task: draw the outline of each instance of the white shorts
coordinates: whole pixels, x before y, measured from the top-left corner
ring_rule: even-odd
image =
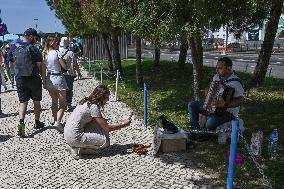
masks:
[[[49,90],[53,90],[62,91],[67,89],[68,88],[67,85],[64,75],[53,75],[48,73],[46,79],[46,89]]]

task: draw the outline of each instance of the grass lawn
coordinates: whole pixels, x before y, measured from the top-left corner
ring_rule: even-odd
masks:
[[[284,188],[284,129],[284,79],[267,78],[264,85],[259,88],[250,90],[241,109],[240,116],[244,121],[246,129],[245,134],[247,140],[249,141],[252,133],[262,128],[264,132],[264,142],[262,147],[263,155],[257,159],[265,173],[270,179],[273,186],[276,189]],[[177,64],[167,61],[161,61],[159,68],[154,68],[152,59],[144,59],[142,63],[144,78],[148,86],[148,116],[149,114],[148,125],[155,124],[158,116],[162,114],[166,115],[180,127],[189,127],[189,121],[187,107],[188,102],[192,99],[192,65],[187,64],[183,70],[178,69]],[[226,154],[229,149],[229,144],[223,145],[219,145],[216,137],[204,142],[195,143],[194,148],[189,152],[191,157],[198,167],[209,173],[214,173],[218,176],[218,181],[222,186],[226,186],[227,167],[228,163],[226,159]],[[127,60],[122,63],[124,74],[123,80],[119,83],[119,100],[124,102],[130,106],[138,116],[143,117],[143,86],[136,86],[135,77],[135,60]],[[262,183],[261,176],[258,172],[248,153],[244,147],[243,143],[239,143],[237,150],[245,156],[245,161],[243,165],[236,167],[235,178],[236,188],[247,188],[251,189],[258,188],[266,188]],[[279,134],[278,153],[276,157],[272,159],[267,158],[267,140],[272,128],[278,128]],[[203,86],[207,86],[215,72],[216,69],[205,67]],[[108,73],[110,78],[104,76],[104,84],[108,85],[114,93],[115,83],[114,73]],[[237,73],[246,85],[251,77],[251,74],[241,73]],[[88,64],[83,62],[83,66],[88,70]],[[103,64],[106,71],[106,64]],[[101,75],[97,74],[98,78]],[[92,66],[91,73],[93,73]]]

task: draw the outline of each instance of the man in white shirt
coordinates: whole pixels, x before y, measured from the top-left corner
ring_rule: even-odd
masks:
[[[222,108],[226,110],[221,114],[211,113],[203,109],[204,101],[193,101],[189,103],[188,108],[190,116],[190,123],[191,129],[196,130],[200,130],[199,121],[199,114],[203,114],[203,115],[207,116],[207,120],[205,126],[208,130],[214,130],[220,125],[224,123],[232,120],[237,117],[240,109],[240,105],[242,104],[244,97],[244,89],[242,83],[238,77],[234,73],[232,69],[232,62],[230,58],[226,57],[218,58],[216,69],[217,74],[213,77],[213,81],[221,81],[221,83],[234,89],[233,97],[227,102],[222,98],[213,105],[217,108]]]
[[[66,80],[68,88],[66,91],[66,97],[67,107],[67,111],[72,111],[73,109],[72,104],[73,92],[73,88],[74,80],[78,75],[78,79],[82,77],[77,60],[76,56],[73,54],[75,53],[70,50],[69,49],[69,41],[68,39],[64,39],[60,41],[60,46],[59,50],[62,57],[67,65],[68,69],[67,72],[64,73],[64,76]]]

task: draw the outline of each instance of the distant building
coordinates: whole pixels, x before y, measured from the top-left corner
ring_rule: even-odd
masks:
[[[265,29],[267,22],[266,20],[263,25],[263,27],[259,28],[253,28],[250,30],[241,34],[240,38],[238,40],[236,37],[234,34],[235,33],[229,33],[228,36],[228,44],[237,42],[239,43],[256,44],[260,46],[260,45],[264,39],[265,31]],[[279,21],[277,32],[274,45],[275,44],[281,44],[282,47],[284,44],[284,15],[281,15],[281,17]],[[212,33],[211,36],[215,39],[219,40],[220,42],[221,38],[225,43],[226,37],[226,27],[224,26],[218,30]]]

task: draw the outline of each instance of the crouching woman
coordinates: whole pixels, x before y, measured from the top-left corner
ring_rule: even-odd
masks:
[[[66,125],[64,129],[64,137],[68,145],[69,150],[74,159],[80,159],[80,152],[85,150],[89,151],[101,149],[110,146],[109,132],[113,131],[129,126],[131,121],[129,120],[124,121],[122,124],[110,125],[107,123],[106,119],[102,117],[100,110],[106,104],[109,99],[110,93],[109,89],[103,85],[98,85],[94,90],[90,96],[85,98],[80,101],[78,106],[76,107],[67,120]]]

